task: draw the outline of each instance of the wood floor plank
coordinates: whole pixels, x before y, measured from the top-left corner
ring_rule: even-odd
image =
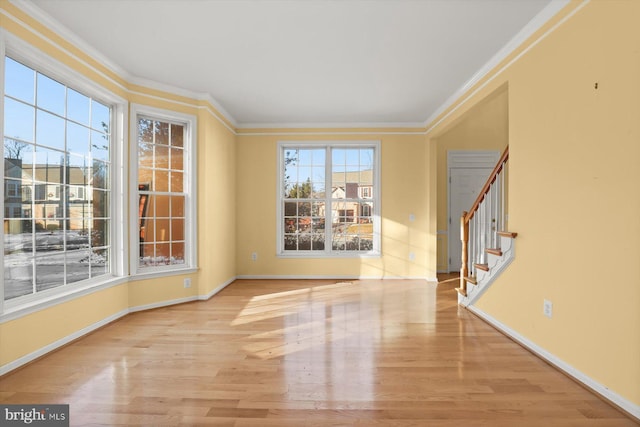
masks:
[[[131,314],[23,368],[0,378],[0,403],[70,403],[71,425],[146,426],[214,426],[233,427],[340,426],[539,427],[627,427],[638,423],[458,306],[453,282],[438,286],[417,280],[353,281],[309,280],[239,280],[208,301],[195,302]]]

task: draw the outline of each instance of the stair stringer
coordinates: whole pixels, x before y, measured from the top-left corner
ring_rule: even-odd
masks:
[[[465,296],[458,294],[458,304],[466,307],[475,303],[501,273],[512,262],[515,257],[515,238],[503,236],[499,236],[500,240],[500,248],[502,252],[501,257],[493,254],[488,254],[487,263],[489,268],[488,272],[476,269],[476,275],[477,285],[467,283],[467,295]]]

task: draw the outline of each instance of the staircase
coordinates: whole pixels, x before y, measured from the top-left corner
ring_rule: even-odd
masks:
[[[515,256],[515,247],[514,243],[517,233],[507,231],[506,191],[508,172],[509,147],[507,147],[486,182],[469,212],[463,212],[460,220],[462,248],[462,264],[460,276],[460,286],[456,289],[458,293],[458,303],[466,307],[476,301],[501,272],[511,263]]]

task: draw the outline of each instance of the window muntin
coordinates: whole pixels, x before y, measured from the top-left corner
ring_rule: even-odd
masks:
[[[111,218],[107,204],[111,197],[111,188],[108,177],[110,168],[112,107],[77,91],[7,56],[4,60],[4,178],[5,183],[4,206],[4,299],[8,300],[103,276],[111,272],[110,241]],[[84,197],[71,197],[72,192],[80,187]]]
[[[138,168],[137,181],[138,231],[139,247],[138,267],[141,271],[164,266],[174,266],[183,267],[188,264],[187,249],[187,207],[188,189],[186,183],[187,164],[185,150],[185,143],[187,139],[188,124],[145,116],[137,116],[137,150]]]
[[[377,143],[343,143],[321,145],[281,143],[281,174],[280,179],[282,191],[280,197],[279,254],[284,255],[321,255],[372,254],[379,253],[379,228],[377,186]]]

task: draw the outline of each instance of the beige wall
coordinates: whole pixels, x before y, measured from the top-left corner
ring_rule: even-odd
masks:
[[[292,136],[264,135],[242,135],[237,138],[237,270],[238,276],[308,276],[391,277],[435,277],[434,266],[429,266],[429,218],[427,198],[427,170],[424,166],[425,146],[423,135],[396,135],[372,134],[355,136],[347,133],[341,135],[307,135]],[[276,257],[276,235],[277,231],[276,208],[276,194],[278,175],[277,141],[330,140],[381,140],[380,156],[381,182],[382,193],[381,208],[382,256],[377,258],[286,259]],[[258,252],[258,261],[251,261],[252,252]],[[409,252],[415,253],[415,261],[409,261]],[[415,214],[415,221],[409,222],[409,214]]]
[[[640,405],[640,199],[638,190],[640,149],[640,28],[640,2],[631,0],[591,1],[494,79],[444,122],[453,123],[503,84],[508,84],[510,167],[510,230],[518,233],[515,260],[476,304],[480,309],[533,343],[633,404]],[[543,317],[543,299],[553,301],[554,318]],[[574,10],[578,2],[573,2],[567,10]]]
[[[205,295],[236,277],[236,194],[236,155],[235,136],[208,112],[202,112],[199,117],[199,127],[200,137],[198,147],[198,262],[200,269],[198,291],[199,295]]]

